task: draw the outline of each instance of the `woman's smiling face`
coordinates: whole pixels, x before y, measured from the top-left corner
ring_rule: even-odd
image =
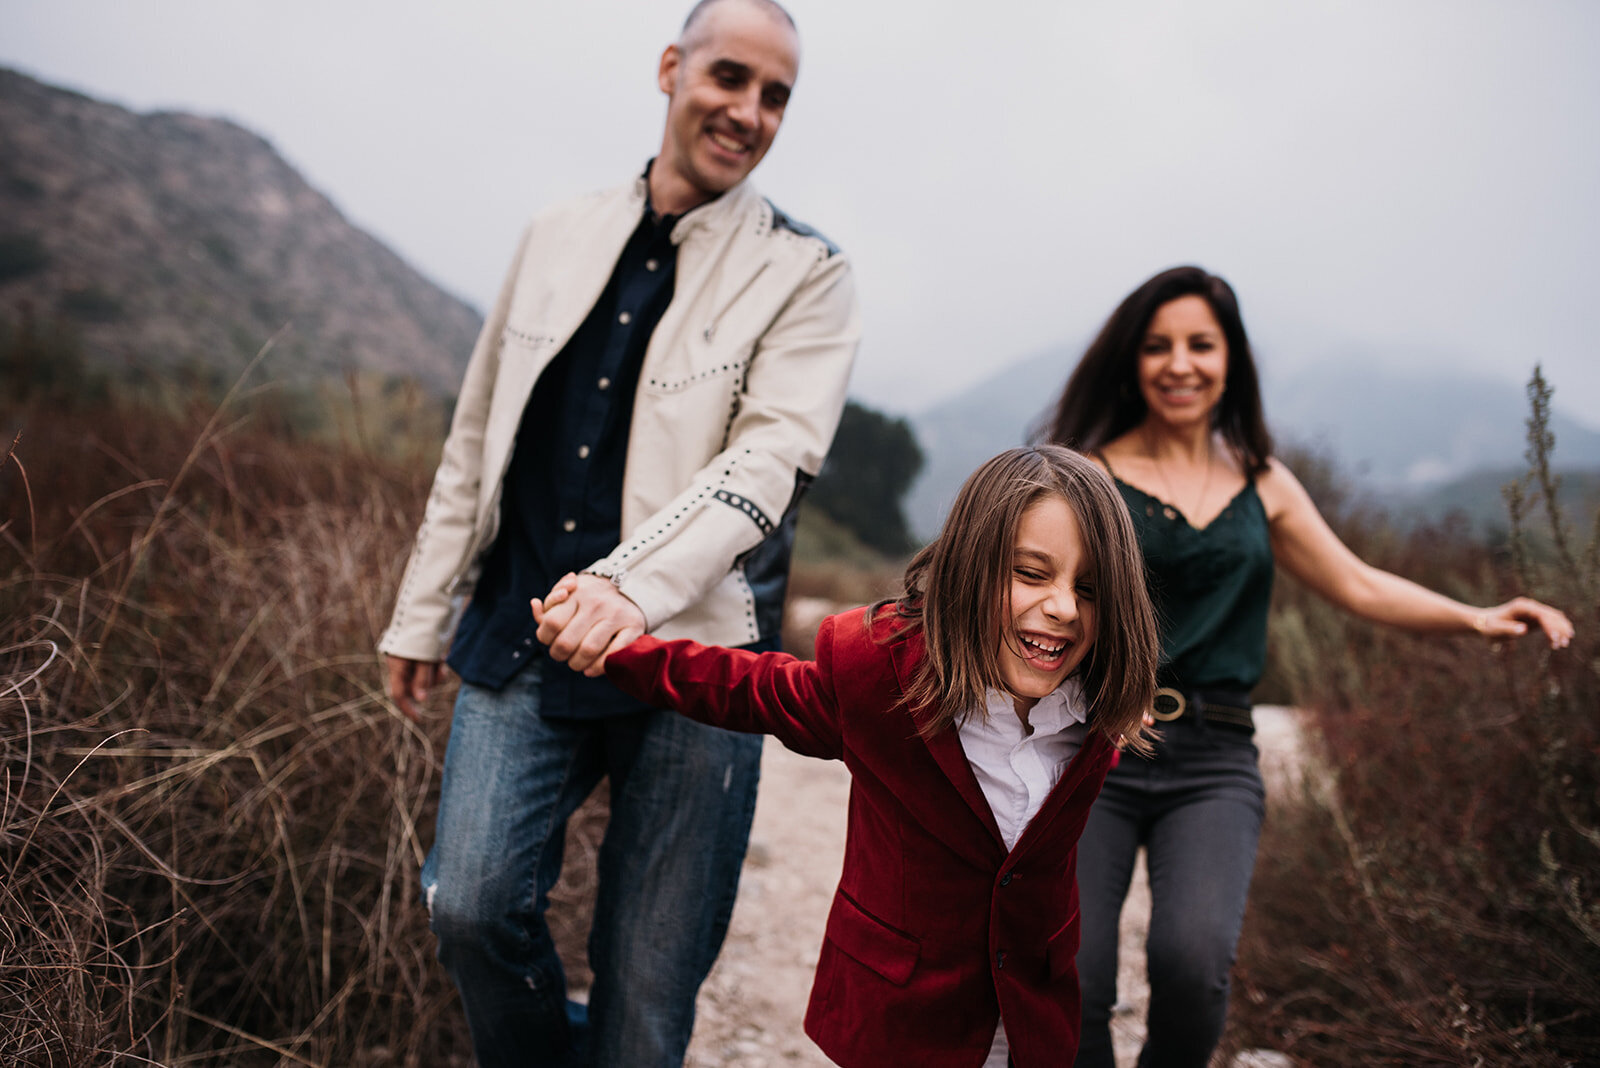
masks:
[[[1013,550],[1007,601],[999,640],[998,661],[1000,677],[1022,717],[1041,698],[1056,690],[1082,662],[1095,638],[1096,620],[1091,560],[1082,541],[1079,521],[1065,499],[1052,493],[1036,500],[1021,515]]]
[[[1202,296],[1188,295],[1162,304],[1153,316],[1140,347],[1138,366],[1139,388],[1152,417],[1177,427],[1204,419],[1208,424],[1222,399],[1228,371],[1228,348],[1224,333],[1209,303]]]

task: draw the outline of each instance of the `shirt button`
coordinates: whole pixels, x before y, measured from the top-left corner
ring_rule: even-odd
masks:
[[[611,380],[607,377],[601,377],[598,381],[597,385],[599,389],[603,391],[608,389],[611,384]]]
[[[631,314],[625,311],[620,314],[618,318],[619,323],[626,325],[630,323],[632,319]]]
[[[570,533],[574,531],[577,525],[575,520],[571,519],[567,519],[562,524],[563,530]]]
[[[586,445],[580,445],[577,450],[577,456],[581,459],[586,459],[590,454],[590,447]]]
[[[652,257],[645,262],[645,267],[647,271],[653,272],[657,270],[659,265],[658,261]]]

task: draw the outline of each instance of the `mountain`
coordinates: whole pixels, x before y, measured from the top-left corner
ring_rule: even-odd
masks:
[[[1484,468],[1513,466],[1520,462],[1526,446],[1527,397],[1522,389],[1499,381],[1469,376],[1401,370],[1414,362],[1404,353],[1395,353],[1385,366],[1366,356],[1317,361],[1267,385],[1266,404],[1276,435],[1329,452],[1368,488],[1388,494],[1430,490]],[[1557,439],[1555,458],[1563,467],[1600,467],[1600,432],[1558,411],[1552,413],[1551,428]],[[1557,384],[1556,403],[1564,400]]]
[[[1021,443],[1055,397],[1080,352],[1062,347],[1037,353],[1007,366],[948,400],[909,417],[924,458],[923,472],[907,494],[906,513],[914,533],[926,539],[937,532],[945,510],[966,477],[986,459],[1005,448]]]
[[[1264,404],[1278,443],[1302,445],[1331,456],[1346,475],[1392,510],[1406,510],[1414,499],[1431,516],[1443,505],[1480,492],[1487,482],[1471,481],[1474,471],[1517,468],[1524,452],[1528,403],[1521,388],[1493,379],[1403,371],[1367,355],[1319,361],[1266,376]],[[956,397],[910,417],[926,458],[924,474],[910,491],[906,510],[914,531],[926,538],[937,531],[944,510],[966,476],[988,456],[1022,441],[1048,410],[1082,350],[1081,346],[1048,349],[1009,365]],[[1557,466],[1571,470],[1600,469],[1600,433],[1557,410],[1552,416]],[[1484,515],[1499,495],[1495,487],[1488,505],[1472,504],[1467,509]]]
[[[1402,529],[1410,529],[1422,523],[1439,523],[1452,514],[1464,520],[1470,532],[1497,539],[1505,534],[1510,524],[1502,487],[1524,475],[1525,467],[1485,468],[1426,489],[1395,490],[1375,495],[1372,503],[1388,512]],[[1600,513],[1600,468],[1570,469],[1559,471],[1560,481],[1557,496],[1559,506],[1579,545],[1592,536],[1594,517]],[[1537,533],[1548,530],[1548,515],[1541,496],[1532,505],[1525,528]],[[1532,488],[1524,487],[1531,497]]]
[[[266,365],[269,377],[314,380],[354,370],[417,380],[433,394],[454,393],[481,319],[475,310],[426,279],[372,237],[351,224],[260,137],[230,122],[178,113],[137,114],[0,68],[0,274],[0,321],[66,324],[91,364],[130,377],[150,377],[188,366],[233,373],[285,322],[293,326]]]

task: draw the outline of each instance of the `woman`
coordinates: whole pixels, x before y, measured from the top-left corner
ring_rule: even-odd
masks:
[[[1083,939],[1077,960],[1083,985],[1084,1027],[1077,1066],[1113,1066],[1109,1023],[1117,969],[1117,923],[1139,846],[1145,845],[1153,906],[1147,950],[1151,989],[1147,1036],[1140,1066],[1206,1065],[1223,1031],[1228,987],[1265,805],[1248,696],[1262,674],[1274,562],[1335,605],[1363,618],[1420,631],[1475,632],[1495,641],[1540,629],[1555,649],[1566,646],[1574,630],[1564,613],[1524,597],[1485,609],[1464,604],[1364,563],[1336,538],[1293,473],[1273,457],[1251,352],[1233,292],[1224,280],[1195,267],[1177,267],[1146,281],[1116,309],[1069,379],[1042,437],[1090,453],[1116,480],[1142,541],[1162,634],[1163,657],[1154,717],[1163,721],[1154,757],[1125,753],[1091,812],[1078,857]]]

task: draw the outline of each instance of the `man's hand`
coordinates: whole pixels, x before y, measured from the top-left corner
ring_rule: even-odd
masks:
[[[419,704],[427,699],[430,688],[442,678],[443,666],[440,662],[423,662],[390,655],[386,655],[387,669],[387,689],[389,697],[406,716],[415,723],[420,720]]]
[[[549,647],[550,656],[589,677],[603,675],[605,660],[609,653],[630,643],[645,632],[646,621],[642,610],[607,579],[594,575],[569,573],[560,579],[545,598],[531,601],[538,639]]]

